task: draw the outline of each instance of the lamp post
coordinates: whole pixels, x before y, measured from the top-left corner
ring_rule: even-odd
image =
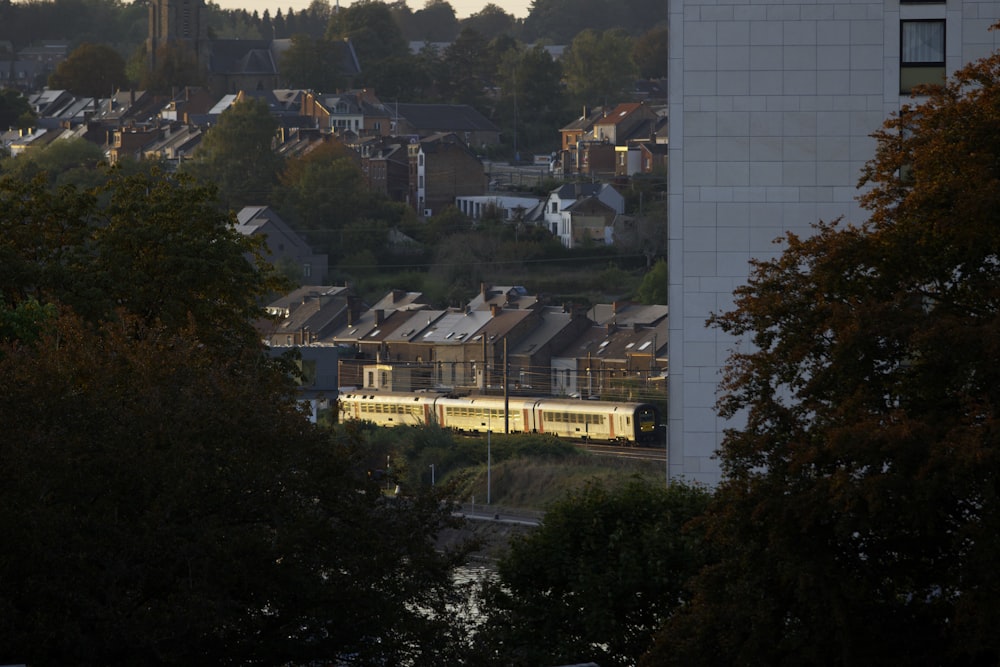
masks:
[[[659,427],[663,429],[664,433],[664,442],[665,464],[665,481],[667,486],[669,486],[669,435],[668,424],[659,424]]]
[[[431,479],[432,487],[435,486],[435,464],[430,464],[431,475]]]
[[[487,505],[491,505],[491,425],[492,411],[490,410],[488,421],[487,453],[488,456],[487,461]]]

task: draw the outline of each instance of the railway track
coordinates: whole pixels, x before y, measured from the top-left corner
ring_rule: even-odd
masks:
[[[579,446],[592,454],[604,456],[666,462],[666,450],[662,447],[648,448],[650,447],[632,447],[608,444],[596,444],[592,442],[577,442]]]

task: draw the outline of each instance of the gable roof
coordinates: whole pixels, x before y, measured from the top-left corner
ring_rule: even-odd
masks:
[[[390,106],[390,112],[403,118],[412,126],[419,131],[433,131],[437,130],[458,131],[479,131],[500,132],[499,128],[479,112],[469,105],[433,104],[419,104],[401,103]]]

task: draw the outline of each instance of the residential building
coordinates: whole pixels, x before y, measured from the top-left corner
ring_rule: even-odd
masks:
[[[392,134],[396,136],[425,137],[442,134],[455,134],[468,146],[476,148],[500,143],[500,131],[498,127],[470,105],[393,103],[385,105],[393,120]]]
[[[310,284],[325,282],[328,270],[328,255],[314,253],[309,245],[281,219],[276,212],[266,206],[246,206],[237,213],[236,231],[248,236],[259,236],[265,239],[265,259],[279,269],[288,268]]]
[[[603,183],[578,183],[566,183],[549,193],[544,209],[543,220],[553,234],[557,235],[565,247],[571,248],[579,245],[585,234],[582,229],[574,233],[574,207],[585,199],[595,199],[607,208],[601,210],[600,218],[605,221],[610,229],[614,215],[624,214],[625,204],[624,197],[611,185]],[[593,226],[593,221],[589,219],[596,209],[598,204],[592,203],[576,210],[578,223],[583,227]],[[605,235],[602,228],[600,237],[611,243],[611,230]],[[574,238],[578,239],[574,246]]]
[[[720,376],[730,351],[744,344],[705,324],[710,315],[733,307],[733,291],[747,281],[750,259],[770,259],[782,251],[773,241],[787,232],[810,235],[812,222],[840,219],[859,224],[867,215],[858,205],[856,187],[863,164],[873,156],[875,145],[870,134],[906,101],[913,83],[942,81],[945,74],[999,47],[1000,33],[988,30],[1000,17],[1000,6],[993,0],[924,1],[882,0],[775,2],[767,0],[670,0],[669,287],[670,308],[669,463],[671,476],[714,485],[722,476],[714,455],[727,428],[741,425],[718,418],[715,409]]]
[[[482,194],[486,186],[486,179],[483,164],[458,135],[451,133],[432,135],[408,146],[410,166],[410,201],[420,216],[429,217],[454,204],[458,196]]]

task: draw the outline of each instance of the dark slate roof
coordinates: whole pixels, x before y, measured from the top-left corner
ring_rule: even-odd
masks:
[[[208,65],[210,72],[223,74],[275,74],[278,70],[270,48],[271,42],[267,40],[211,40],[210,45],[211,53]]]
[[[499,132],[499,128],[479,112],[469,105],[427,104],[419,104],[401,103],[390,107],[391,111],[404,119],[417,130],[432,130],[445,129],[449,131],[484,131]]]

